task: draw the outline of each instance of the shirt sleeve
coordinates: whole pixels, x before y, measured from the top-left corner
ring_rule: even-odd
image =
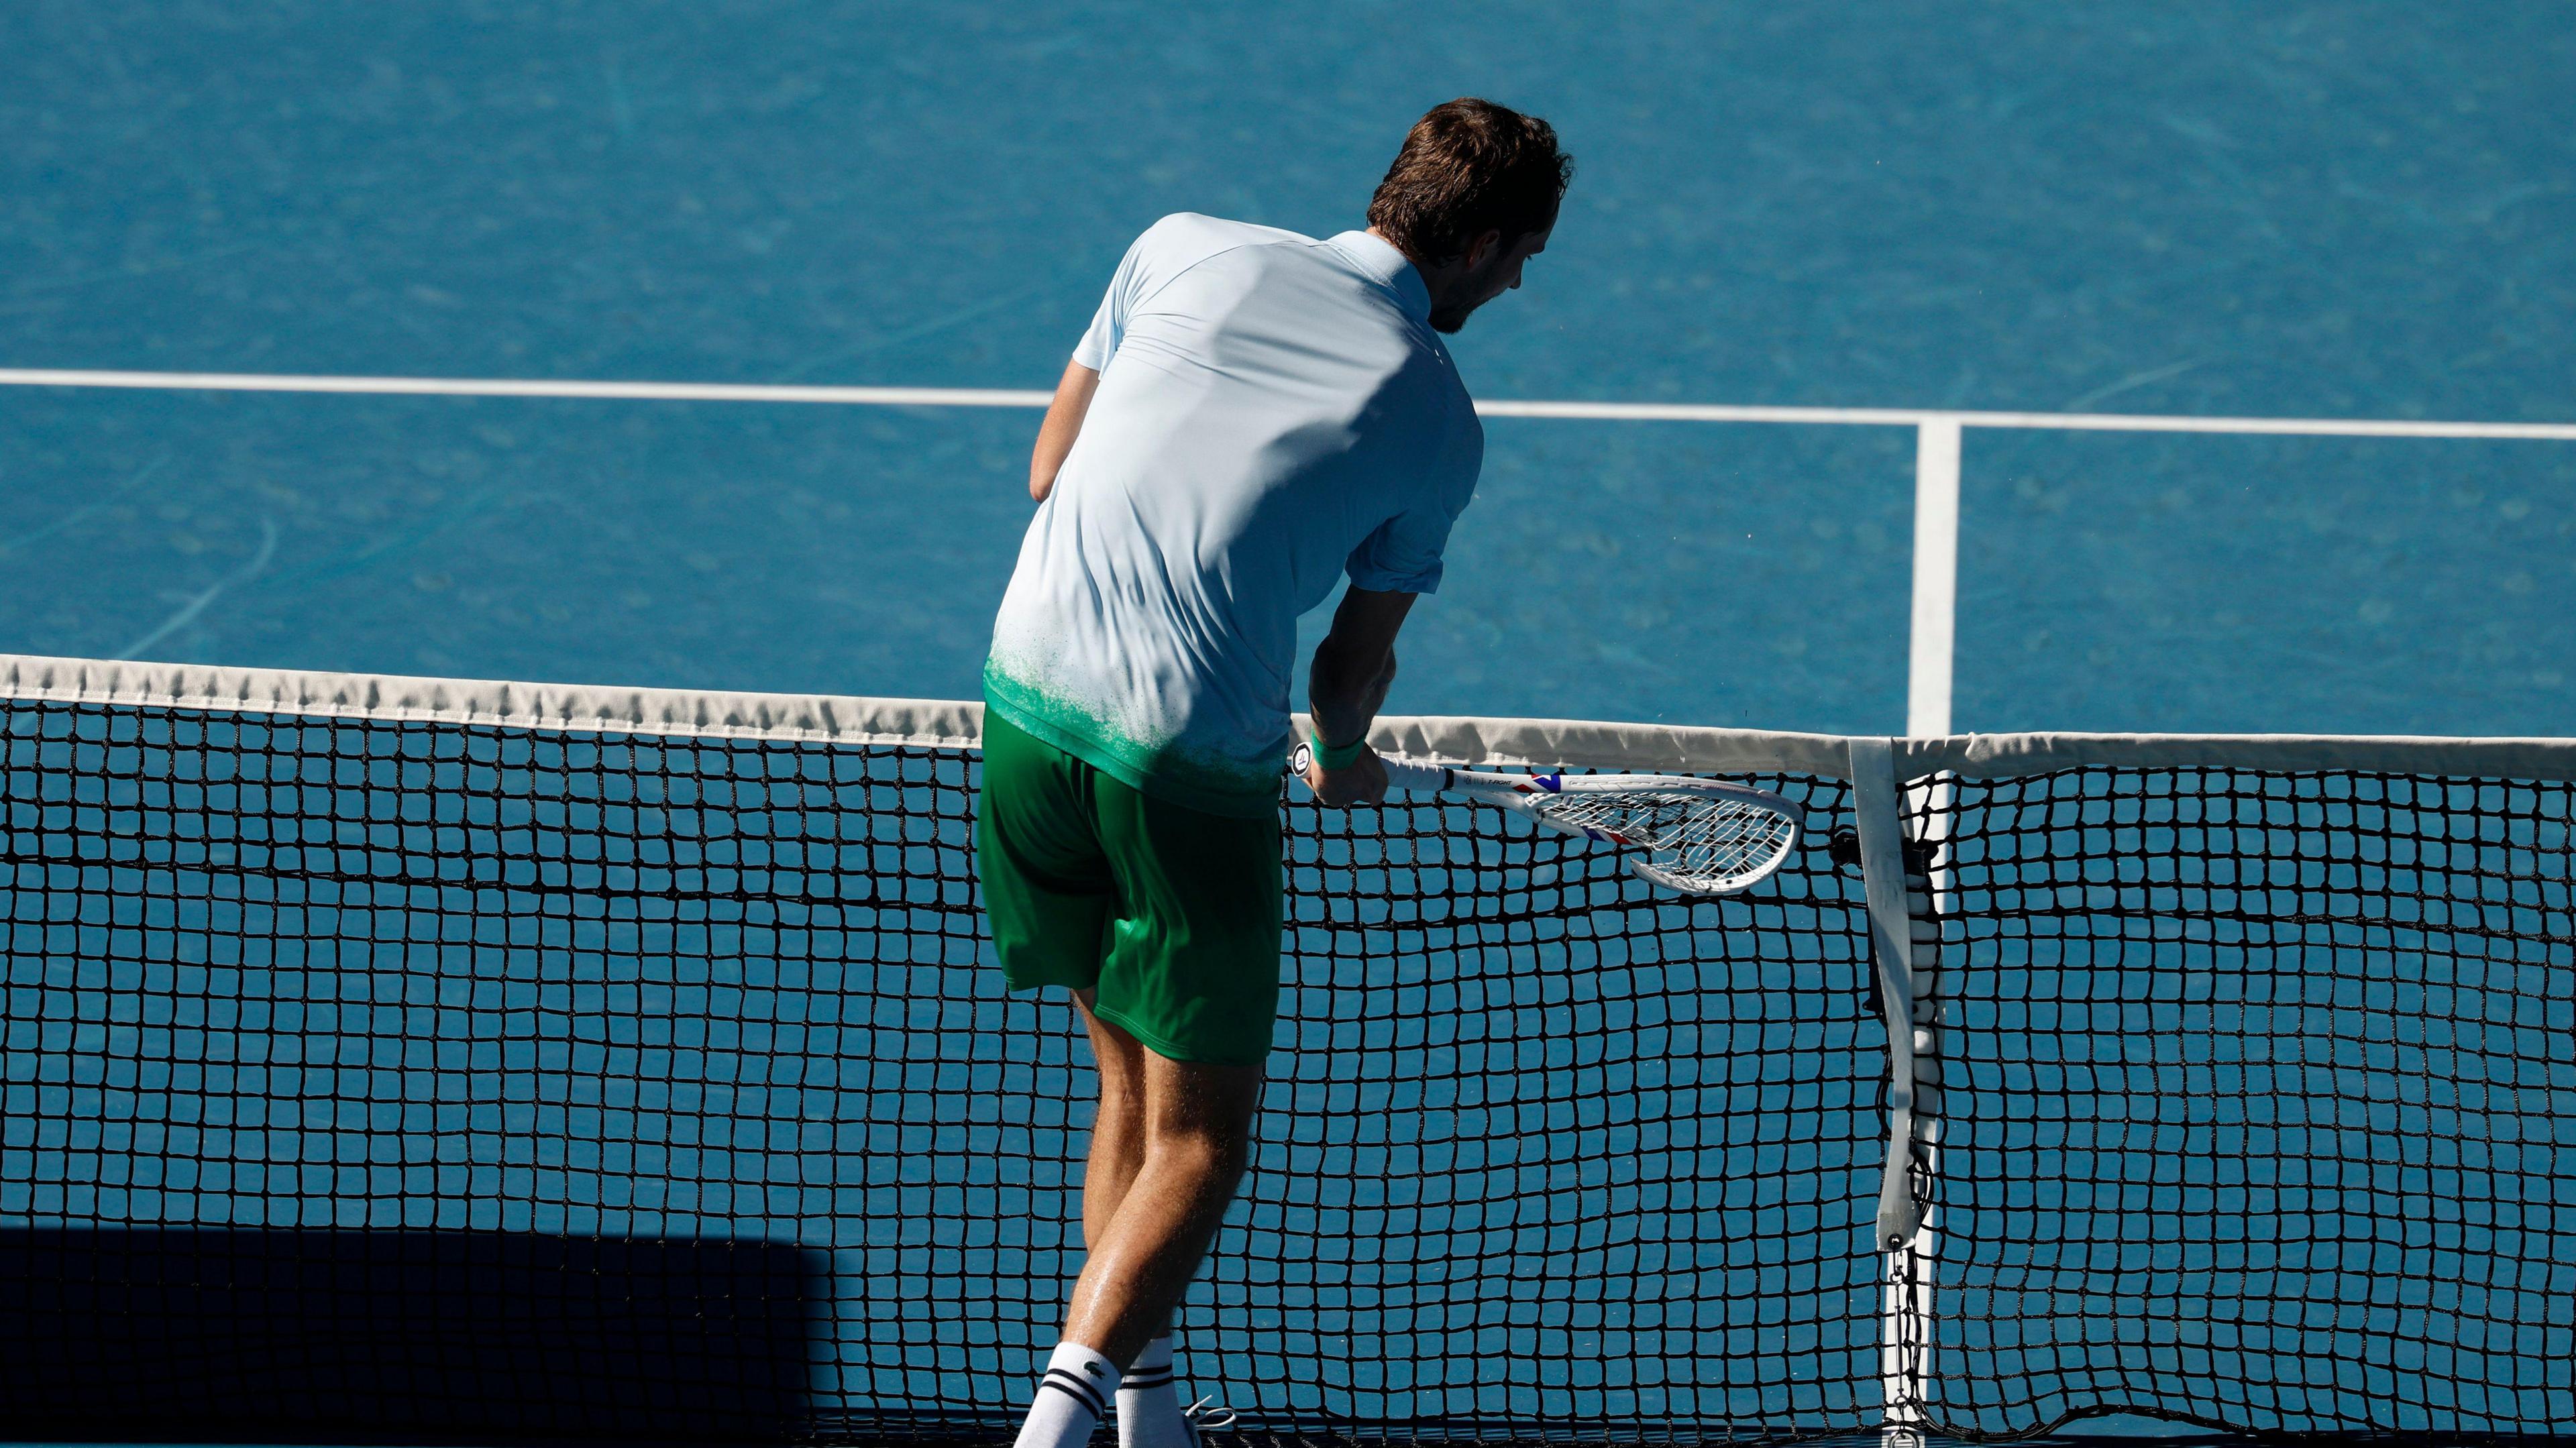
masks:
[[[1434,594],[1443,576],[1443,554],[1454,523],[1472,499],[1481,464],[1482,434],[1470,411],[1458,435],[1444,451],[1411,506],[1380,524],[1350,553],[1345,569],[1353,586],[1372,591]]]
[[[1119,344],[1144,271],[1144,256],[1151,230],[1132,243],[1117,268],[1095,316],[1072,354],[1071,361],[1097,372],[1104,369]]]
[[[1443,554],[1453,519],[1437,510],[1414,509],[1386,521],[1357,546],[1347,560],[1346,571],[1353,585],[1372,592],[1435,593],[1443,573]]]

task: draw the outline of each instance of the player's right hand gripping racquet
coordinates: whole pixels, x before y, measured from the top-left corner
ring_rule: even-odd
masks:
[[[1721,895],[1742,892],[1772,875],[1795,849],[1803,818],[1795,803],[1770,792],[1727,781],[1650,775],[1491,774],[1381,755],[1390,787],[1425,792],[1447,792],[1519,812],[1557,831],[1642,851],[1627,858],[1629,869],[1642,878],[1687,894]],[[1312,750],[1300,744],[1290,758],[1291,771],[1303,778]]]

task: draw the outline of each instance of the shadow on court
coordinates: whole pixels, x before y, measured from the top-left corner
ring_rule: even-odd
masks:
[[[0,1231],[0,1393],[10,1438],[306,1441],[623,1439],[636,1440],[784,1439],[810,1424],[808,1345],[830,1303],[827,1254],[769,1242],[577,1238],[506,1232],[185,1228]]]

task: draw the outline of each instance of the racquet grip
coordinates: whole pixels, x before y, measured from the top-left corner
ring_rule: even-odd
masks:
[[[1422,792],[1435,792],[1448,787],[1453,773],[1448,767],[1422,763],[1395,756],[1380,755],[1379,759],[1385,770],[1390,788]],[[1302,778],[1313,756],[1311,745],[1299,743],[1291,750],[1287,763],[1289,773]]]
[[[1390,787],[1420,792],[1434,792],[1447,787],[1452,772],[1445,766],[1422,763],[1398,757],[1380,755]]]

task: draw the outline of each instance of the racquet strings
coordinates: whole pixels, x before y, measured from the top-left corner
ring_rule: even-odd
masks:
[[[1695,793],[1643,791],[1611,794],[1567,793],[1531,800],[1535,812],[1564,825],[1600,834],[1648,852],[1648,863],[1686,888],[1716,888],[1761,869],[1793,841],[1796,826],[1773,810],[1741,801]]]

